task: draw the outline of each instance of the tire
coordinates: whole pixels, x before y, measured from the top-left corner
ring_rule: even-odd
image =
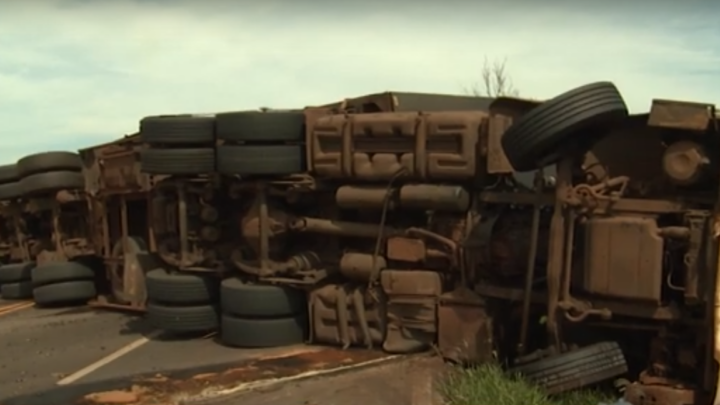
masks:
[[[146,284],[148,299],[158,303],[171,304],[186,304],[190,305],[216,302],[219,296],[219,280],[213,277],[207,277],[191,273],[173,273],[169,272],[164,269],[156,269],[147,273],[146,278]]]
[[[308,320],[306,314],[300,314],[293,317],[268,319],[244,319],[222,314],[221,319],[221,327],[220,338],[223,343],[229,346],[252,348],[264,348],[285,346],[303,343],[307,340]]]
[[[601,137],[602,130],[628,116],[628,110],[620,93],[612,82],[597,82],[580,87],[555,97],[541,104],[519,118],[505,132],[501,141],[506,156],[515,169],[520,172],[534,170],[558,162],[564,153],[568,153],[574,147],[579,149],[588,148]]]
[[[214,142],[215,121],[214,117],[197,116],[155,116],[143,118],[140,122],[140,135],[142,142],[150,144],[179,145],[193,144]]]
[[[150,323],[157,328],[166,331],[179,333],[202,332],[211,331],[217,329],[219,325],[217,309],[214,305],[194,306],[176,307],[160,305],[156,303],[149,303],[147,307],[147,318]]]
[[[217,147],[217,160],[218,172],[227,175],[276,175],[281,176],[302,173],[306,171],[304,146],[300,145],[256,146],[239,146],[226,145]]]
[[[218,139],[233,142],[296,142],[304,140],[305,117],[302,111],[273,111],[269,112],[248,111],[244,112],[229,112],[216,115],[216,133]]]
[[[72,152],[59,151],[57,152],[45,152],[26,156],[18,160],[17,165],[18,173],[20,177],[25,177],[30,175],[52,171],[82,171],[82,160],[79,154]]]
[[[32,268],[32,282],[37,287],[46,285],[73,281],[94,280],[96,273],[90,268],[80,263],[79,262],[51,262]]]
[[[34,288],[33,293],[34,300],[38,306],[43,306],[70,303],[77,303],[89,300],[96,297],[97,294],[94,281],[70,281],[66,282],[47,285]]]
[[[221,307],[224,313],[244,317],[280,317],[293,315],[305,311],[307,307],[307,300],[303,291],[275,285],[246,284],[236,278],[224,279],[221,285]]]
[[[601,342],[595,344],[515,368],[510,371],[521,375],[525,378],[544,388],[548,394],[553,394],[585,387],[627,373],[628,367],[622,351],[616,342]]]
[[[13,182],[11,183],[0,184],[0,201],[13,200],[23,197],[23,190],[18,182]]]
[[[31,262],[24,263],[13,263],[0,266],[0,284],[31,280],[32,274],[32,270],[35,266],[35,263]]]
[[[3,284],[0,287],[0,295],[3,299],[10,300],[28,299],[33,297],[33,287],[31,281],[23,281],[19,282]]]
[[[10,183],[18,181],[21,177],[18,171],[17,164],[10,164],[8,165],[0,165],[0,184]]]
[[[60,190],[82,190],[85,186],[85,180],[83,174],[78,172],[62,171],[47,172],[30,175],[22,179],[18,184],[24,196],[31,196],[50,193]]]
[[[212,148],[200,148],[196,149],[146,149],[140,151],[141,171],[144,173],[162,175],[191,175],[206,174],[214,172],[215,168],[215,150]]]

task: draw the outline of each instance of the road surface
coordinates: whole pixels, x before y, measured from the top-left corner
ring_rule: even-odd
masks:
[[[304,346],[269,349],[239,349],[222,346],[212,337],[197,337],[190,339],[169,339],[152,330],[140,317],[107,311],[99,311],[86,307],[63,309],[37,309],[30,303],[11,303],[0,301],[0,405],[51,405],[80,403],[97,394],[122,394],[133,398],[124,403],[141,404],[188,398],[207,398],[231,392],[236,388],[266,380],[293,380],[298,374],[319,375],[340,368],[350,368],[367,363],[391,361],[393,357],[377,351],[342,351],[336,348]],[[326,385],[308,382],[306,392],[312,393]],[[259,392],[250,397],[242,393],[246,401],[266,394]],[[377,381],[389,380],[387,375]]]

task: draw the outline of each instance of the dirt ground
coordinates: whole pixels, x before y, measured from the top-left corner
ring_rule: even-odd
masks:
[[[385,364],[312,379],[283,383],[265,388],[214,399],[209,401],[187,403],[187,405],[324,405],[441,405],[442,401],[436,388],[443,372],[447,368],[438,357],[411,357]]]

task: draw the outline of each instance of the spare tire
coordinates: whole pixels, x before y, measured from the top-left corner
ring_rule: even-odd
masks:
[[[625,102],[615,85],[610,82],[598,82],[583,86],[562,94],[537,106],[518,119],[507,129],[502,138],[502,146],[508,159],[516,171],[530,171],[556,163],[562,158],[563,153],[582,152],[596,142],[610,126],[629,115]]]
[[[46,152],[29,155],[18,160],[17,165],[17,169],[19,176],[24,177],[35,174],[51,171],[80,171],[82,168],[82,161],[80,155],[74,152],[56,151],[54,152]]]
[[[520,366],[510,370],[511,373],[518,374],[537,385],[543,387],[548,394],[554,394],[589,386],[627,373],[628,366],[620,346],[615,342],[610,341],[593,344],[576,350],[563,353]]]
[[[216,115],[216,129],[218,139],[239,142],[296,142],[304,140],[305,117],[303,111],[270,111],[266,112],[254,111],[220,113]]]
[[[166,116],[152,116],[143,118],[140,122],[140,136],[142,141],[149,144],[156,144],[175,145],[209,143],[214,141],[214,134],[215,118],[211,116],[175,115],[168,115]]]

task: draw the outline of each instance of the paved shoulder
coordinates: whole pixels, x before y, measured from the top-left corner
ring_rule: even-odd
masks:
[[[96,312],[86,308],[65,310],[45,310],[29,308],[21,311],[5,312],[0,309],[0,358],[0,397],[5,398],[17,395],[28,394],[54,386],[57,381],[138,338],[140,331],[128,329],[129,318],[121,314],[105,312]]]

